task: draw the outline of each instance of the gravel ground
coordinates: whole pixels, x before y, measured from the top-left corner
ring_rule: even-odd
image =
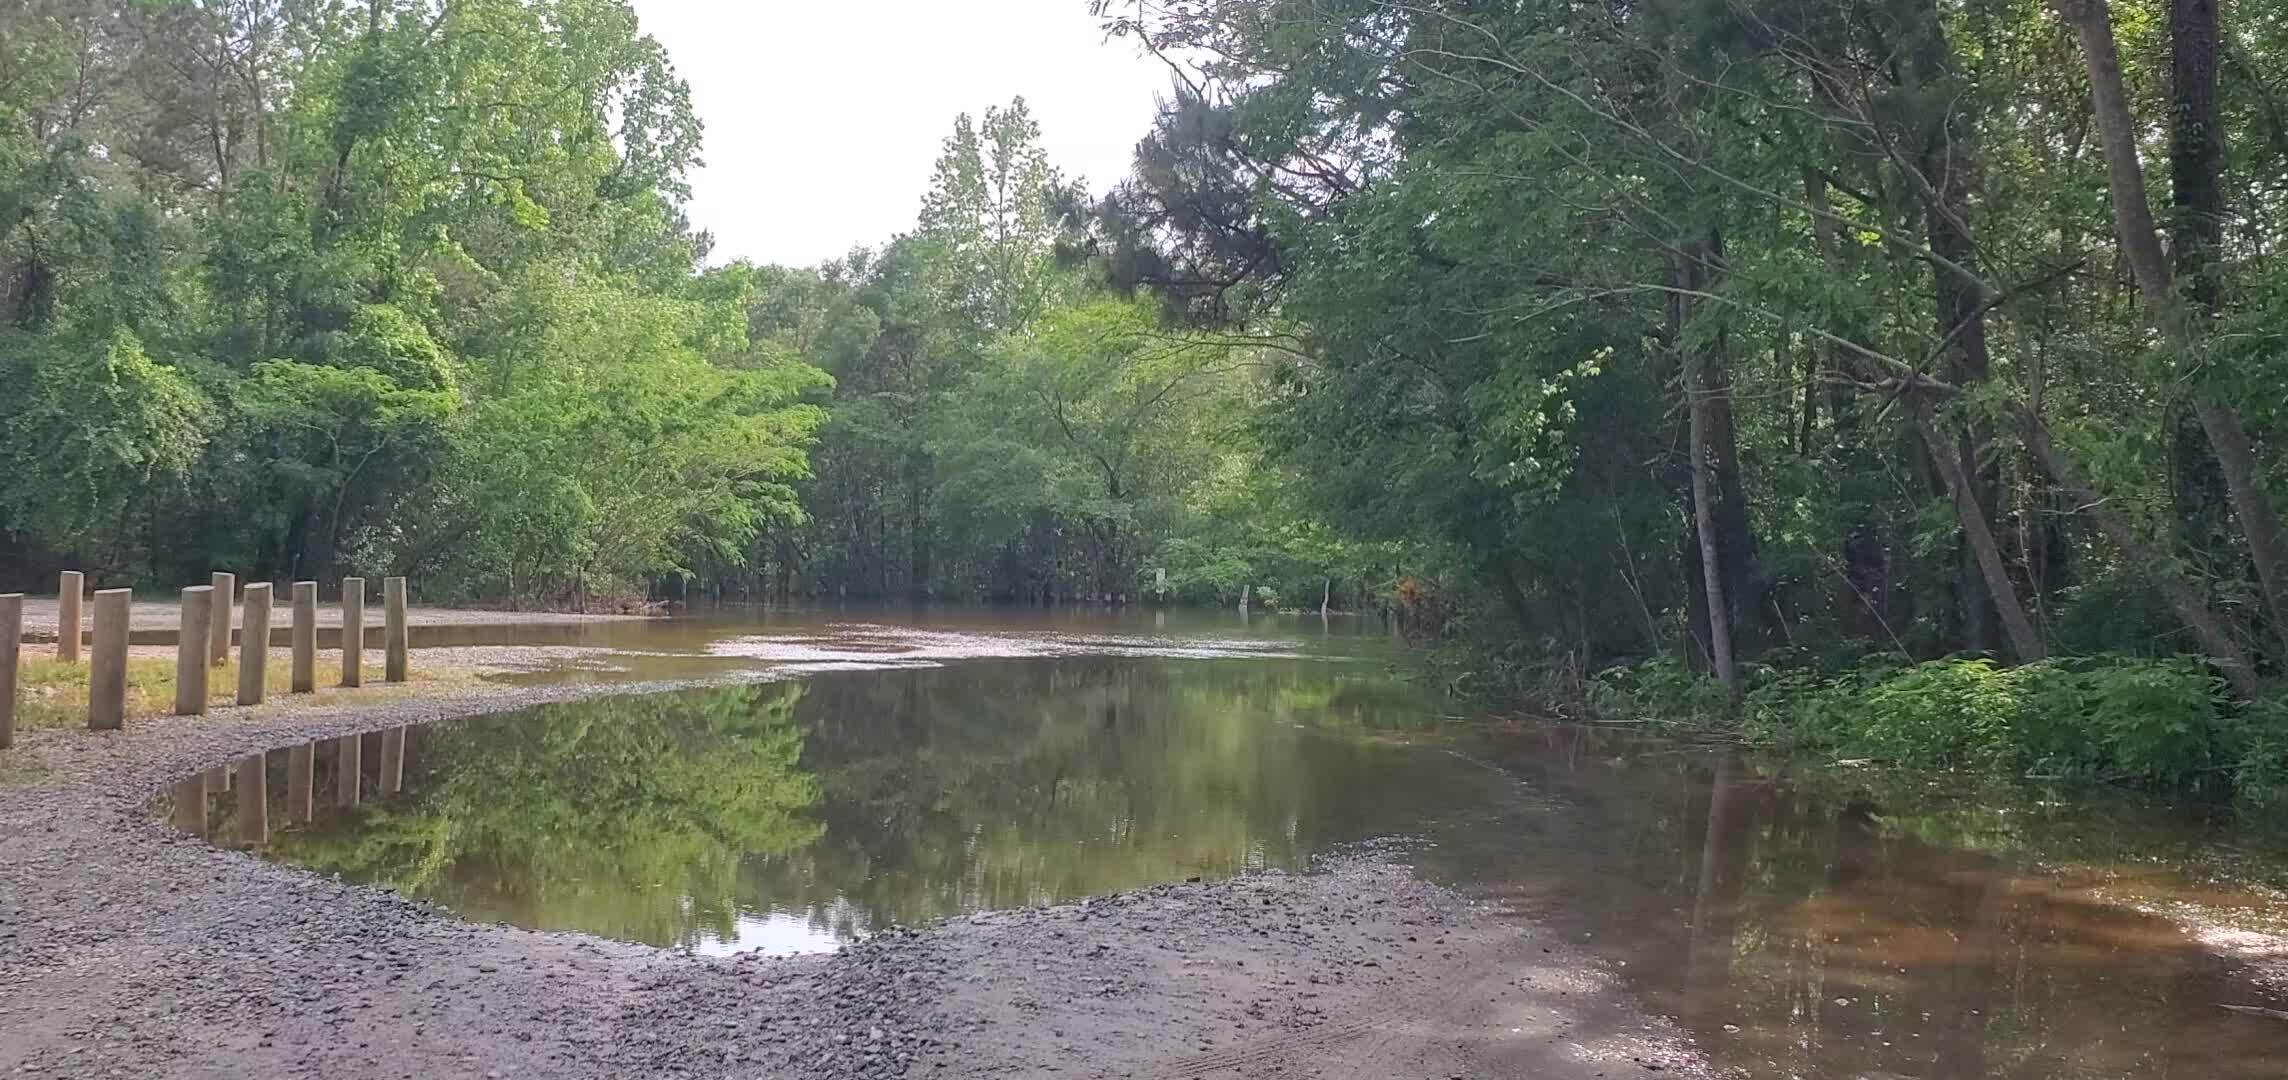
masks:
[[[472,924],[381,890],[342,884],[187,838],[145,818],[145,802],[172,780],[270,746],[595,694],[598,687],[474,687],[350,707],[220,710],[200,723],[146,721],[119,735],[35,731],[16,750],[49,770],[38,782],[0,785],[0,1074],[65,1077],[1014,1077],[1535,1077],[1550,1080],[1707,1073],[1674,1027],[1646,1017],[1592,961],[1534,926],[1482,910],[1408,875],[1387,851],[1360,851],[1313,873],[1187,884],[886,933],[828,956],[696,958],[576,935]]]

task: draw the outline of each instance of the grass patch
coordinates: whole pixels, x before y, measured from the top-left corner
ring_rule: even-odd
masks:
[[[409,683],[384,683],[382,664],[365,664],[363,688],[339,688],[339,652],[328,665],[322,653],[315,694],[291,694],[291,665],[275,655],[265,669],[266,707],[341,703],[352,698],[377,699],[415,690],[473,682],[474,674],[460,669],[424,669],[416,664]],[[27,658],[21,663],[17,730],[84,728],[87,719],[89,664]],[[126,715],[130,719],[173,716],[176,688],[176,663],[171,657],[130,657],[127,663]],[[235,705],[239,664],[235,657],[209,670],[208,699],[210,709]]]
[[[37,782],[47,776],[47,769],[40,763],[31,759],[20,750],[0,751],[0,788]]]

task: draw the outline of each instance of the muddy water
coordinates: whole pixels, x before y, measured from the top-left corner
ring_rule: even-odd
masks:
[[[695,951],[814,951],[885,926],[1261,868],[1297,869],[1332,847],[1394,838],[1417,868],[1509,914],[1559,926],[1601,956],[1652,1009],[1678,1018],[1720,1063],[1756,1077],[2288,1077],[2288,1022],[2246,1009],[2288,1009],[2288,846],[2228,820],[2102,793],[1970,795],[1829,772],[1795,777],[1735,757],[1579,728],[1481,723],[1397,677],[1376,628],[1315,620],[950,614],[861,619],[845,614],[588,627],[532,679],[604,679],[789,669],[801,679],[569,704],[268,755],[265,855],[429,898],[472,918],[587,932]],[[203,786],[205,815],[163,811],[225,844],[256,841],[217,777]]]

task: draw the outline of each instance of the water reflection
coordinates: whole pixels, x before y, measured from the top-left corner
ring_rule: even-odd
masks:
[[[1757,1077],[2277,1077],[2288,1074],[2288,1025],[2218,1008],[2219,1004],[2277,1004],[2240,961],[2206,948],[2181,923],[2149,912],[2198,892],[2214,909],[2235,903],[2276,907],[2280,893],[2262,883],[2196,886],[2178,866],[2200,863],[2199,824],[2178,815],[2122,803],[2043,808],[1843,785],[1813,790],[1786,785],[1731,756],[1681,753],[1569,728],[1544,728],[1487,739],[1476,750],[1562,805],[1560,815],[1482,815],[1441,828],[1424,868],[1520,913],[1561,927],[1608,959],[1652,1009],[1680,1019],[1721,1059]]]
[[[159,812],[217,841],[435,900],[471,918],[587,932],[691,950],[813,951],[882,926],[1266,867],[1295,868],[1345,841],[1406,833],[1421,871],[1591,947],[1652,1010],[1678,1018],[1722,1065],[1752,1077],[2273,1077],[2288,1075],[2288,1023],[2219,1006],[2287,1007],[2208,924],[2229,927],[2235,945],[2288,943],[2282,849],[2165,808],[2099,795],[2031,802],[1782,776],[1739,758],[1567,727],[1435,729],[1442,707],[1372,666],[1296,658],[1056,657],[814,676],[802,681],[603,700],[291,748],[223,772],[236,790],[193,776]],[[285,797],[263,844],[240,813],[248,776]]]
[[[820,675],[807,680],[572,703],[423,730],[414,754],[406,730],[322,742],[282,753],[292,827],[270,837],[270,856],[436,900],[472,918],[589,932],[686,950],[819,950],[883,926],[1267,867],[1299,868],[1327,845],[1379,835],[1421,820],[1435,801],[1450,797],[1454,762],[1359,737],[1402,691],[1370,673],[1333,674],[1320,661],[1259,662],[1196,678],[1205,661],[1091,658]],[[335,792],[310,822],[307,790]],[[222,813],[218,843],[241,842]]]
[[[231,764],[210,769],[177,782],[159,802],[159,809],[177,829],[221,845],[268,851],[279,833],[273,829],[273,811],[289,825],[308,825],[318,820],[315,793],[322,789],[335,792],[335,805],[349,812],[358,807],[366,773],[374,773],[378,791],[398,791],[397,771],[413,743],[413,728],[401,727],[357,736],[321,740],[244,758]],[[363,764],[369,758],[361,752],[368,742],[380,747],[379,767]]]

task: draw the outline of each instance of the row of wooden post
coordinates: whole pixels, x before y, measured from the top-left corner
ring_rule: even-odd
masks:
[[[266,844],[269,830],[267,754],[254,754],[240,760],[234,766],[218,767],[177,782],[174,789],[174,824],[184,831],[204,836],[207,831],[207,798],[209,794],[236,790],[236,840],[242,844]],[[334,804],[353,808],[360,802],[362,777],[362,735],[350,735],[288,748],[285,811],[290,822],[307,823],[315,817],[315,766],[321,744],[330,747],[334,763]],[[384,794],[402,790],[409,729],[403,727],[382,731],[379,785]]]
[[[177,649],[175,714],[203,715],[208,707],[208,668],[228,658],[236,578],[233,574],[215,573],[207,585],[182,589]],[[131,590],[111,589],[93,593],[94,628],[89,658],[88,729],[115,730],[124,726]],[[272,584],[248,583],[240,603],[240,660],[235,700],[242,705],[261,704],[265,696],[272,607]],[[21,593],[0,595],[0,750],[12,745],[20,666],[24,597]],[[291,690],[301,694],[316,690],[317,582],[303,581],[292,583]],[[359,687],[363,680],[365,578],[350,577],[343,580],[341,687]],[[384,578],[384,681],[404,682],[409,676],[405,578]],[[57,658],[74,664],[80,660],[84,574],[66,570],[59,581]]]

